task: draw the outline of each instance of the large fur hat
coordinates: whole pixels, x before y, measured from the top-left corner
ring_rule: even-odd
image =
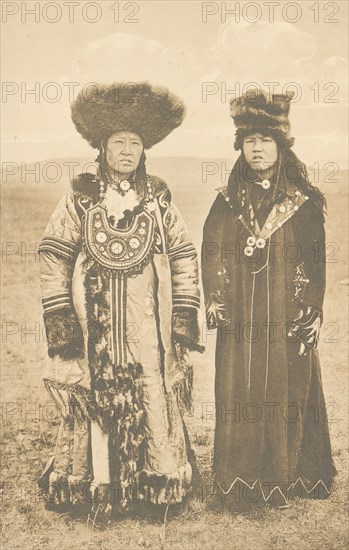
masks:
[[[163,87],[155,87],[146,82],[138,83],[117,83],[110,85],[90,85],[87,89],[81,91],[72,105],[72,119],[79,133],[95,148],[100,148],[102,141],[119,131],[132,131],[141,137],[144,147],[148,149],[165,138],[168,134],[182,123],[185,115],[185,108],[183,102],[176,96]]]
[[[273,136],[281,138],[283,142],[288,144],[288,146],[293,146],[294,140],[290,133],[290,122],[288,117],[290,109],[290,102],[294,96],[294,92],[288,92],[284,94],[270,94],[260,89],[250,89],[242,96],[238,98],[233,98],[230,102],[230,114],[237,129],[237,139],[252,133],[262,132],[263,134],[269,133]]]

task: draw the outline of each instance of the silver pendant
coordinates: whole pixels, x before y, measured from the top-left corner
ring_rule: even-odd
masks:
[[[270,184],[271,185],[269,180],[265,179],[261,182],[258,181],[254,182],[256,185],[260,185],[262,188],[266,190],[270,188]]]
[[[254,248],[251,246],[246,246],[244,250],[245,255],[249,257],[253,255],[254,251]]]
[[[246,247],[244,249],[244,254],[249,257],[252,256],[256,248],[261,249],[265,248],[266,242],[266,240],[262,238],[257,238],[253,236],[249,236],[247,239],[246,243]]]
[[[127,180],[123,180],[120,184],[120,188],[124,191],[128,191],[130,188],[130,184]]]

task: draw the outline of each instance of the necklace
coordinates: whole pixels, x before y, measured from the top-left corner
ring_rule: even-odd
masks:
[[[149,212],[153,212],[155,210],[154,197],[153,187],[149,176],[147,176],[146,185],[147,192],[144,201],[144,206]],[[130,190],[131,186],[130,182],[127,180],[123,180],[120,184],[117,182],[111,182],[107,175],[107,184],[113,188],[120,192],[119,187],[120,185],[122,197]],[[99,197],[99,202],[103,202],[105,195],[106,186],[105,182],[101,179],[99,183],[100,184]]]
[[[105,190],[106,186],[108,186],[115,190],[123,196],[131,189],[131,183],[127,179],[123,180],[120,182],[116,180],[112,180],[109,176],[110,175],[106,174],[106,178],[107,182],[105,183],[102,179],[100,182],[100,192],[99,196],[100,200],[103,200],[105,194]]]
[[[131,188],[131,184],[127,179],[125,180],[120,181],[122,182],[115,181],[111,181],[109,182],[109,186],[118,191],[121,195],[125,195],[127,191],[129,191]]]
[[[242,189],[241,194],[241,206],[238,218],[250,234],[247,238],[246,244],[244,251],[245,256],[252,257],[256,249],[263,249],[266,245],[266,239],[256,236],[254,231],[256,220],[250,198],[247,209],[246,200],[248,199],[247,194],[245,189]],[[270,180],[266,179],[259,181],[260,178],[255,179],[252,184],[261,186],[263,190],[268,190],[271,186]],[[223,195],[225,200],[230,209],[233,209],[233,205],[226,189]],[[275,186],[277,187],[279,182],[281,165],[281,154],[280,154]],[[281,206],[279,211],[283,212],[283,206]],[[245,220],[244,212],[249,221]]]

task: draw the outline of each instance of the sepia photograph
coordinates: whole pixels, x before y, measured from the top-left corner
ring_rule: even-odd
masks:
[[[2,550],[251,550],[338,550],[348,548],[349,387],[348,372],[348,0],[249,1],[153,0],[1,1],[1,18],[1,460],[0,464],[1,544]]]

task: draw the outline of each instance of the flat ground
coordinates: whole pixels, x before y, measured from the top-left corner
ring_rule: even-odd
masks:
[[[206,355],[195,355],[195,415],[188,420],[188,427],[205,483],[199,495],[179,513],[169,509],[165,521],[165,510],[161,511],[157,519],[129,516],[102,528],[96,518],[96,525],[87,522],[85,518],[76,518],[46,510],[36,490],[36,480],[53,448],[58,426],[57,414],[46,393],[41,379],[46,355],[40,303],[39,266],[36,256],[30,253],[40,239],[48,217],[67,188],[67,184],[41,183],[34,185],[13,180],[4,185],[2,194],[3,252],[2,256],[3,290],[2,348],[3,354],[1,378],[3,407],[2,430],[2,549],[92,549],[110,550],[148,547],[152,549],[289,549],[339,549],[347,547],[348,400],[347,353],[348,349],[346,304],[348,292],[347,279],[347,187],[346,174],[341,173],[339,185],[332,183],[326,189],[328,202],[327,241],[334,244],[330,251],[324,325],[320,347],[324,389],[327,402],[334,459],[339,473],[335,490],[327,501],[296,500],[284,511],[259,506],[243,512],[230,513],[212,505],[210,497],[210,474],[213,445],[214,418],[202,414],[213,404],[214,360],[214,337],[208,337]],[[202,165],[200,160],[188,159],[177,160],[167,159],[155,162],[150,172],[164,176],[173,190],[174,197],[188,224],[195,243],[199,247],[203,221],[215,195],[213,188],[221,185],[220,174],[201,184]]]

